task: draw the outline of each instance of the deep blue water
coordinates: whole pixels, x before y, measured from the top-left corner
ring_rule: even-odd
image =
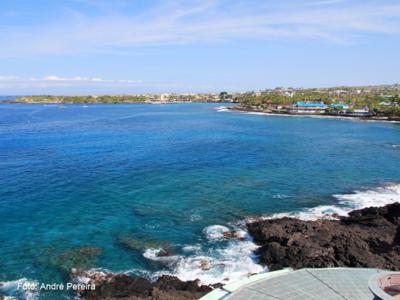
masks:
[[[400,125],[396,124],[298,117],[269,117],[237,113],[217,112],[213,104],[144,105],[75,105],[55,106],[2,104],[0,110],[0,281],[9,281],[21,278],[51,282],[69,278],[57,267],[58,261],[54,258],[67,251],[84,246],[95,246],[103,250],[95,266],[114,271],[139,270],[155,272],[167,267],[143,257],[143,252],[126,249],[117,241],[127,236],[143,241],[176,246],[178,253],[182,245],[200,245],[211,248],[203,232],[205,227],[216,224],[225,225],[242,219],[247,216],[301,210],[321,205],[338,205],[338,200],[333,195],[351,193],[355,190],[372,189],[386,184],[400,182]]]

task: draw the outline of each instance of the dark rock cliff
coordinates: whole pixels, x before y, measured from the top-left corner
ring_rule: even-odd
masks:
[[[261,246],[257,251],[260,263],[268,266],[271,271],[287,267],[291,267],[297,269],[305,267],[338,267],[342,266],[353,267],[373,267],[394,270],[400,270],[400,202],[379,208],[373,207],[352,211],[348,217],[342,217],[338,220],[328,220],[306,221],[290,218],[262,220],[246,224],[247,228],[257,244]]]

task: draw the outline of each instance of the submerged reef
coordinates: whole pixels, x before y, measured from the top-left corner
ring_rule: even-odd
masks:
[[[51,267],[57,269],[65,274],[69,274],[71,270],[82,270],[80,271],[91,269],[96,267],[97,261],[103,251],[99,247],[87,246],[76,248],[66,250],[60,253],[54,247],[43,248],[42,255],[37,257],[36,263],[43,266],[47,267]]]

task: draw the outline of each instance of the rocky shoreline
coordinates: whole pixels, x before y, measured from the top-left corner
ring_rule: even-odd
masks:
[[[103,299],[112,300],[110,299],[128,300],[150,300],[187,300],[198,299],[212,290],[211,286],[200,285],[198,281],[182,281],[175,277],[163,275],[154,282],[144,278],[129,276],[125,274],[118,274],[98,272],[81,272],[73,274],[73,279],[82,283],[96,286],[94,290],[88,289],[79,291],[79,298],[88,300]]]
[[[313,221],[305,221],[298,219],[286,217],[277,219],[256,220],[246,224],[249,233],[260,247],[256,251],[260,264],[268,266],[269,270],[277,270],[287,267],[298,269],[308,267],[365,267],[400,270],[400,203],[396,203],[381,207],[372,207],[352,211],[348,217],[330,216],[330,218]],[[82,298],[90,300],[95,299],[176,299],[181,300],[198,299],[216,287],[201,285],[199,281],[192,281],[184,282],[173,276],[162,276],[155,283],[141,277],[133,277],[123,274],[78,272],[72,275],[75,280],[96,285],[96,291],[84,290],[79,293]],[[236,238],[234,232],[224,234],[224,238]]]
[[[308,267],[361,267],[378,268],[394,270],[400,270],[400,203],[395,203],[382,207],[372,207],[350,212],[348,217],[341,217],[336,220],[325,219],[314,221],[304,221],[287,217],[279,219],[261,220],[247,224],[248,231],[260,247],[256,251],[260,263],[268,266],[271,271],[289,267],[296,269]]]

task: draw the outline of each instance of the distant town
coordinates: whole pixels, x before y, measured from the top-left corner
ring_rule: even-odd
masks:
[[[346,87],[324,88],[309,89],[279,88],[259,92],[245,93],[238,98],[234,99],[241,104],[230,109],[278,114],[292,114],[303,115],[307,114],[346,117],[368,118],[379,120],[400,121],[400,84],[393,85],[386,85],[359,87]]]
[[[119,103],[171,104],[176,103],[237,103],[229,109],[282,114],[319,114],[336,116],[371,117],[377,119],[400,120],[400,84],[385,85],[349,87],[315,88],[286,88],[280,87],[258,91],[229,93],[224,91],[217,93],[185,93],[181,94],[173,93],[151,94],[119,95],[60,96],[51,95],[31,96],[19,96],[12,100],[2,101],[9,103],[56,104],[89,104],[102,103],[106,104]]]

